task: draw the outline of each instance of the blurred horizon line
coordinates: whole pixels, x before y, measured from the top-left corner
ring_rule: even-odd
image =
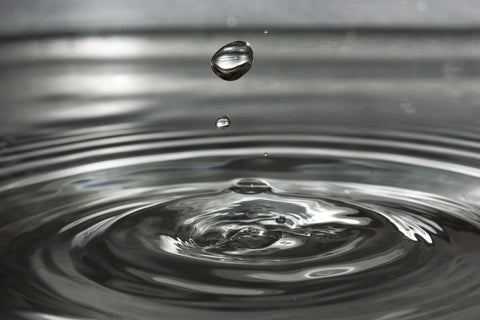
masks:
[[[421,34],[428,35],[429,33],[436,34],[454,34],[459,33],[465,35],[470,34],[474,35],[480,33],[480,25],[476,26],[457,26],[453,27],[427,26],[414,26],[410,27],[402,26],[390,26],[386,27],[374,26],[350,27],[333,26],[311,27],[290,27],[286,28],[280,27],[269,28],[269,29],[253,27],[247,28],[246,27],[230,29],[217,27],[201,28],[164,28],[160,29],[156,28],[143,28],[117,29],[87,30],[45,31],[3,34],[0,30],[0,41],[16,41],[55,38],[99,37],[118,36],[157,36],[177,34],[202,34],[221,33],[230,34],[233,36],[237,33],[262,33],[267,29],[269,33],[268,36],[272,36],[280,34],[294,34],[298,33],[311,34],[330,34],[351,32],[370,35],[377,34]]]

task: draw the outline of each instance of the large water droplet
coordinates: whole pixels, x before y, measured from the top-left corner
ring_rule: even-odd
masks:
[[[217,128],[217,129],[221,130],[225,129],[229,127],[231,122],[230,118],[227,116],[225,115],[220,117],[216,120],[215,124]]]
[[[234,41],[220,48],[213,56],[210,63],[213,72],[222,79],[229,81],[237,80],[250,70],[254,58],[252,49],[248,43],[243,41]]]

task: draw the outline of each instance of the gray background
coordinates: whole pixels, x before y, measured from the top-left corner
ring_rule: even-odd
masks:
[[[444,28],[477,28],[480,24],[480,2],[475,0],[454,1],[450,0],[397,0],[393,1],[379,0],[360,1],[356,0],[344,1],[325,0],[321,1],[268,0],[261,1],[213,0],[208,1],[186,0],[80,0],[67,1],[62,0],[1,0],[0,5],[0,35],[7,36],[18,34],[26,34],[68,32],[129,31],[152,29],[187,29],[210,28],[220,29],[229,27],[246,28],[341,28],[345,27]]]

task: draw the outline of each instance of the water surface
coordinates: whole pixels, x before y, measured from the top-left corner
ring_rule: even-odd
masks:
[[[480,141],[478,133],[478,108],[479,42],[476,34],[395,32],[333,32],[265,33],[261,30],[237,35],[255,46],[255,67],[236,82],[221,81],[210,71],[209,60],[213,51],[233,39],[222,33],[170,34],[38,39],[3,41],[0,50],[1,75],[0,216],[0,315],[6,319],[246,319],[428,319],[476,319],[480,297],[479,252],[480,226]],[[233,119],[228,130],[218,130],[212,123],[224,113]]]

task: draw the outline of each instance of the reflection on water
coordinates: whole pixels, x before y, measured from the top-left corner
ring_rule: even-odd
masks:
[[[166,130],[203,129],[221,114],[232,116],[239,127],[288,125],[294,128],[335,126],[373,130],[392,129],[452,132],[461,127],[464,135],[478,130],[477,109],[480,41],[477,34],[465,32],[355,32],[352,38],[352,31],[322,32],[281,32],[265,35],[261,32],[237,33],[239,38],[247,39],[256,51],[256,67],[236,83],[220,83],[209,69],[209,61],[213,52],[226,43],[230,36],[219,33],[177,33],[143,36],[106,36],[9,41],[0,46],[0,62],[2,66],[0,97],[3,114],[1,130],[7,134],[35,125],[47,130],[65,126],[82,129],[103,124],[129,125],[133,121],[158,125]]]

